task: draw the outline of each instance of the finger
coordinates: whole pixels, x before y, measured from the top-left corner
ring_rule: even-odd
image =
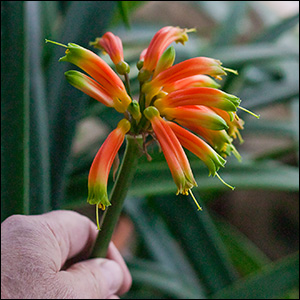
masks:
[[[94,259],[91,259],[74,264],[70,268],[65,271],[58,272],[59,280],[64,283],[66,287],[73,292],[77,299],[81,299],[85,298],[90,299],[106,299],[110,297],[115,297],[117,292],[123,284],[124,276],[123,271],[117,262],[107,259],[98,258]]]
[[[98,232],[94,223],[86,217],[78,213],[71,211],[62,210],[58,210],[47,213],[40,216],[42,221],[46,223],[52,234],[57,242],[57,253],[52,253],[52,257],[57,259],[58,267],[58,272],[68,258],[69,259],[75,257],[76,255],[84,253],[87,258],[96,239]]]
[[[124,275],[124,279],[122,284],[117,292],[118,295],[121,295],[127,292],[130,288],[132,284],[132,278],[129,270],[123,258],[118,250],[112,241],[109,245],[108,251],[107,254],[107,258],[113,260],[118,263],[122,270]]]

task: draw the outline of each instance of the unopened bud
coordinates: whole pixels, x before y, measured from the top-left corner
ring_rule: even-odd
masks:
[[[173,46],[172,46],[165,51],[160,58],[156,66],[155,71],[153,77],[154,77],[161,72],[167,69],[173,65],[175,58],[175,50]]]
[[[139,60],[136,65],[139,71],[140,70],[142,69],[144,63],[143,60]]]
[[[130,122],[126,119],[122,119],[121,122],[120,120],[117,126],[118,128],[122,128],[124,131],[124,133],[126,133],[130,130],[131,126]]]
[[[143,69],[141,69],[138,75],[138,79],[140,82],[144,82],[148,80],[151,76],[151,72],[147,70]]]
[[[141,117],[140,107],[138,102],[135,100],[133,100],[130,104],[127,109],[129,111],[133,118],[134,119],[138,122],[140,121]]]
[[[124,61],[120,61],[116,66],[116,70],[120,75],[124,75],[129,73],[130,71],[130,67],[129,67],[128,63],[127,63]]]
[[[144,111],[144,114],[148,120],[150,120],[154,117],[156,117],[160,116],[160,114],[158,110],[158,109],[153,106],[151,106],[147,107]]]

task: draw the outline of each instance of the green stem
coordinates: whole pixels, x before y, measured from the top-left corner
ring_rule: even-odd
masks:
[[[131,97],[131,92],[130,81],[128,73],[125,73],[124,78],[125,76],[125,86],[127,90],[128,95]]]
[[[134,175],[141,152],[140,151],[143,141],[142,137],[137,137],[127,136],[126,141],[127,141],[126,148],[121,167],[116,181],[112,190],[110,199],[111,205],[106,210],[102,217],[101,224],[101,229],[99,233],[93,250],[92,257],[106,257],[107,249],[113,233],[115,226],[117,223],[122,210],[124,201],[126,197],[128,190]]]

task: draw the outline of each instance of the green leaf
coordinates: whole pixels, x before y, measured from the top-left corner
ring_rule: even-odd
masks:
[[[24,5],[24,1],[2,1],[1,4],[1,221],[13,214],[29,214],[29,124],[28,69],[28,54],[26,50],[26,32],[24,27],[25,23]]]
[[[260,108],[266,107],[273,104],[285,103],[300,95],[299,94],[299,88],[296,80],[288,80],[290,81],[274,82],[266,82],[263,84],[258,86],[254,89],[250,91],[244,90],[244,92],[241,92],[239,96],[243,99],[243,106],[250,110],[254,110]],[[242,112],[239,114],[242,118],[246,114]]]
[[[299,173],[297,168],[281,164],[274,161],[265,161],[255,162],[245,158],[244,157],[241,163],[230,158],[225,167],[218,172],[224,180],[235,187],[240,190],[245,189],[260,189],[290,191],[299,191]],[[132,185],[128,193],[133,196],[156,195],[164,195],[170,193],[176,193],[176,186],[173,180],[167,164],[164,161],[160,162],[153,161],[149,163],[140,163]],[[228,191],[228,187],[223,184],[215,177],[208,177],[208,171],[201,161],[193,159],[190,162],[192,168],[197,182],[199,186],[196,189],[202,192],[205,192],[213,190]]]
[[[159,197],[153,199],[155,207],[167,224],[175,239],[179,242],[191,264],[194,268],[206,289],[207,293],[213,293],[233,283],[237,279],[237,274],[232,264],[225,247],[210,217],[207,209],[203,206],[203,211],[198,211],[194,202],[189,196],[173,196],[164,196],[163,202]]]
[[[59,63],[58,59],[64,55],[65,49],[55,45],[46,44],[45,47],[54,47],[53,56],[50,61],[48,73],[49,75],[47,88],[49,91],[48,97],[49,105],[50,138],[51,142],[50,149],[52,193],[52,208],[58,208],[64,197],[66,182],[67,168],[70,157],[70,151],[77,123],[82,116],[86,108],[88,97],[84,94],[73,87],[65,80],[64,73],[73,66],[67,63]],[[111,19],[116,5],[114,1],[74,1],[69,4],[64,22],[62,35],[58,41],[65,44],[69,42],[73,42],[85,47],[87,47],[90,41],[103,34]]]
[[[207,50],[201,52],[201,55],[212,57],[220,60],[223,64],[226,67],[230,66],[230,68],[248,65],[266,63],[272,61],[282,60],[285,58],[292,58],[297,59],[299,52],[299,46],[291,47],[287,47],[284,45],[274,45],[272,46],[268,43],[256,43],[258,44],[236,45],[231,45],[222,47],[214,48],[210,48]]]
[[[234,40],[239,32],[239,27],[240,29],[239,23],[243,20],[246,13],[248,4],[247,1],[239,1],[237,2],[230,2],[231,9],[230,7],[229,13],[226,20],[218,25],[219,29],[215,35],[212,39],[211,43],[211,47],[216,47],[229,45],[234,42]]]
[[[133,280],[133,290],[137,286],[141,286],[143,290],[151,289],[151,295],[158,293],[165,297],[159,299],[202,299],[204,298],[194,286],[190,284],[190,282],[183,277],[181,273],[177,273],[169,270],[165,268],[160,264],[152,262],[140,260],[135,259],[134,261],[128,262],[128,264]],[[139,294],[141,298],[142,294]]]
[[[268,28],[264,31],[257,37],[253,40],[254,43],[269,42],[273,42],[280,38],[282,34],[296,26],[299,22],[299,13],[297,13],[297,14],[287,18]]]
[[[30,66],[29,78],[30,78],[30,214],[43,213],[50,210],[50,175],[49,140],[49,133],[48,129],[49,125],[48,120],[45,85],[45,80],[42,68],[42,54],[43,44],[40,43],[43,39],[41,31],[41,2],[29,1],[25,2],[26,12],[26,31],[28,38],[28,43]]]
[[[241,276],[243,277],[261,269],[264,266],[271,262],[269,258],[251,241],[245,236],[237,229],[224,220],[219,217],[215,216],[214,218],[214,222],[221,237],[236,268]]]
[[[202,294],[199,284],[199,279],[196,274],[185,255],[182,249],[176,240],[171,235],[163,220],[156,212],[156,211],[147,204],[144,199],[131,197],[125,201],[125,211],[130,217],[135,224],[135,228],[139,236],[138,238],[143,241],[151,259],[166,267],[166,269],[172,271],[172,273],[179,273],[183,275],[191,285],[199,289],[199,294]]]
[[[241,280],[236,282],[231,286],[211,296],[212,299],[279,299],[292,289],[299,286],[299,253],[295,253],[295,254],[285,258],[278,262],[269,264],[259,272]]]
[[[117,25],[119,23],[120,17],[127,29],[131,29],[130,18],[130,13],[131,13],[140,6],[144,4],[145,4],[146,1],[114,1],[117,2],[118,10],[118,11],[113,18],[111,22],[111,24],[113,27]]]
[[[127,27],[128,28],[130,28],[130,24],[128,12],[128,1],[117,1],[117,3],[119,11],[120,14],[124,23]]]
[[[293,138],[295,134],[295,129],[297,129],[293,127],[293,123],[290,121],[276,121],[276,123],[275,124],[273,120],[266,120],[262,118],[258,121],[256,118],[255,120],[251,119],[247,120],[245,128],[243,132],[246,134],[248,133],[255,134],[264,135],[268,134],[273,136],[276,137],[289,137]]]

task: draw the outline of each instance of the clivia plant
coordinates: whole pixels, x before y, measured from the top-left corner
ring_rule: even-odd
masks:
[[[188,39],[188,34],[195,30],[169,26],[160,29],[153,37],[148,47],[141,54],[137,63],[140,91],[138,99],[134,99],[130,87],[130,67],[124,59],[122,40],[109,31],[90,44],[108,54],[115,66],[115,71],[97,54],[72,42],[66,45],[48,40],[47,41],[67,48],[65,54],[60,60],[74,64],[86,73],[71,70],[64,73],[69,83],[89,96],[125,116],[108,136],[96,155],[91,166],[88,179],[88,204],[95,205],[97,227],[101,231],[98,238],[100,249],[99,256],[105,256],[108,245],[122,209],[124,200],[137,166],[140,155],[145,154],[150,162],[151,158],[147,150],[148,145],[154,142],[158,144],[163,153],[177,188],[177,194],[191,195],[199,211],[201,208],[191,191],[197,184],[184,148],[196,155],[208,168],[209,176],[217,176],[228,188],[235,189],[222,179],[218,173],[219,169],[225,166],[227,156],[232,154],[240,161],[240,155],[232,141],[237,138],[243,142],[240,132],[243,128],[244,122],[237,114],[239,109],[246,111],[258,118],[255,114],[240,106],[241,101],[237,96],[221,91],[218,81],[229,72],[237,74],[235,70],[224,67],[219,60],[206,57],[195,57],[175,64],[175,49],[169,46],[174,42],[184,44]],[[107,191],[108,176],[113,167],[114,174],[118,168],[117,153],[126,139],[126,148],[118,175],[109,198]],[[100,220],[98,209],[105,211]]]

